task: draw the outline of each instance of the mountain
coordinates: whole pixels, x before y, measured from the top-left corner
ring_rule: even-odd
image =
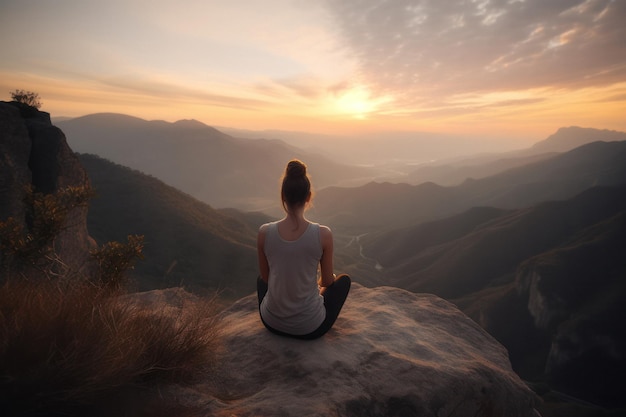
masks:
[[[137,263],[133,275],[140,290],[178,286],[183,286],[195,291],[220,290],[222,297],[232,299],[254,291],[255,278],[258,273],[256,254],[256,233],[259,225],[268,220],[266,216],[258,213],[247,214],[234,210],[220,211],[152,177],[93,155],[81,154],[80,161],[86,170],[96,194],[90,204],[87,223],[90,234],[100,244],[110,241],[125,241],[128,234],[144,235],[145,241],[144,253],[145,259]]]
[[[422,164],[417,168],[409,171],[405,177],[397,180],[415,184],[426,182],[434,182],[440,185],[450,186],[459,184],[469,178],[478,179],[497,174],[506,170],[538,161],[589,143],[601,141],[607,142],[618,141],[626,141],[626,132],[615,131],[576,127],[566,127],[560,129],[552,135],[528,148],[500,153],[493,153],[481,154],[453,159]]]
[[[572,126],[573,127],[565,127],[558,129],[555,133],[544,140],[536,143],[531,147],[529,151],[534,153],[557,152],[565,152],[588,143],[599,141],[607,142],[620,141],[626,141],[626,132],[615,131],[605,129],[601,130],[597,129]]]
[[[408,228],[362,236],[360,240],[364,257],[357,268],[348,268],[347,272],[360,281],[362,275],[371,285],[390,285],[420,293],[432,293],[453,301],[466,313],[508,348],[514,369],[524,378],[546,380],[572,395],[606,406],[624,406],[622,376],[626,370],[626,358],[614,352],[626,352],[626,338],[622,332],[626,310],[622,302],[626,296],[626,257],[626,185],[612,187],[593,187],[568,200],[545,202],[525,209],[507,210],[488,208],[474,208],[462,214]],[[373,268],[372,258],[380,266]],[[574,377],[585,374],[585,380]]]
[[[540,161],[511,169],[492,176],[476,180],[469,179],[457,186],[445,187],[432,183],[416,185],[384,183],[370,183],[356,188],[329,187],[318,192],[311,215],[342,233],[355,235],[384,229],[399,228],[456,214],[477,206],[491,206],[506,209],[528,207],[543,201],[569,198],[592,186],[601,185],[613,185],[626,183],[626,142],[594,142]]]
[[[325,157],[298,149],[278,140],[248,139],[235,138],[194,120],[183,120],[173,123],[162,121],[150,121],[118,114],[94,114],[70,120],[58,122],[58,126],[64,131],[72,148],[77,152],[95,154],[109,160],[156,177],[168,184],[181,190],[214,207],[233,207],[248,210],[279,208],[278,181],[289,159],[298,158],[308,164],[317,188],[344,181],[375,177],[373,169],[338,164]]]

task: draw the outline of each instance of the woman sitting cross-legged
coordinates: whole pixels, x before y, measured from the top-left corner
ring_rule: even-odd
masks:
[[[351,281],[348,275],[334,276],[333,271],[333,235],[328,227],[311,222],[305,218],[304,213],[311,200],[311,184],[304,162],[293,160],[288,163],[282,180],[281,197],[286,215],[282,220],[262,225],[259,230],[257,242],[260,276],[257,281],[257,289],[261,319],[266,328],[276,334],[303,339],[313,339],[321,337],[332,327],[340,312],[349,292]],[[318,266],[321,273],[318,280]]]

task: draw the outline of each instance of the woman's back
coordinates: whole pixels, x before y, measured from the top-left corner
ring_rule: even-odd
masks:
[[[268,292],[261,305],[261,315],[266,323],[277,330],[293,334],[305,334],[311,332],[321,324],[325,317],[323,298],[319,293],[317,285],[317,271],[322,252],[319,224],[307,222],[305,230],[294,240],[288,240],[281,236],[279,229],[279,221],[265,225],[265,238],[264,251],[269,264]]]

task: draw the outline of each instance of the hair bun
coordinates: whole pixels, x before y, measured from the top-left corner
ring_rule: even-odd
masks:
[[[306,176],[306,165],[302,162],[301,161],[296,159],[297,160],[291,160],[288,164],[286,168],[286,176],[291,177],[302,177]]]

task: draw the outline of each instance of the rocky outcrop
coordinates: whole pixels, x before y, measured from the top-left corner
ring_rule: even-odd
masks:
[[[434,295],[413,293],[392,287],[367,288],[354,283],[351,293],[334,328],[321,339],[310,341],[294,340],[274,335],[263,328],[258,316],[256,295],[250,295],[233,304],[224,314],[224,335],[225,351],[219,375],[199,385],[177,388],[175,396],[188,406],[201,410],[208,415],[227,416],[453,416],[536,417],[537,397],[511,369],[506,349],[453,305]],[[148,297],[144,299],[165,300],[173,297]]]
[[[61,130],[51,124],[49,114],[16,102],[0,102],[0,222],[12,217],[26,226],[27,221],[25,213],[24,200],[27,186],[32,186],[34,191],[46,194],[54,193],[67,187],[89,187],[89,180],[85,171],[74,152],[68,146],[65,136]],[[66,221],[66,225],[55,241],[55,251],[66,272],[81,273],[85,268],[90,267],[88,252],[95,245],[88,235],[86,219],[88,207],[78,207],[72,210]]]
[[[516,276],[516,288],[519,294],[523,294],[528,297],[527,307],[530,315],[533,319],[535,327],[542,330],[551,330],[570,315],[564,302],[557,294],[546,293],[542,287],[543,281],[539,271],[531,266],[527,262],[518,269]]]

